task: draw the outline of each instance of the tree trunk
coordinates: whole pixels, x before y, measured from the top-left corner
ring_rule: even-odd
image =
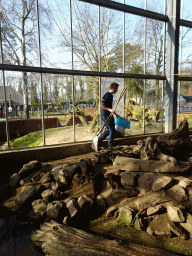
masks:
[[[153,256],[163,255],[168,256],[176,256],[175,254],[164,251],[160,249],[151,248],[147,248],[143,246],[131,244],[127,245],[123,245],[122,243],[115,240],[109,240],[102,237],[92,235],[84,231],[71,227],[64,225],[59,224],[53,220],[50,222],[44,223],[41,227],[41,229],[32,234],[32,239],[35,245],[39,246],[43,249],[44,253],[47,253],[51,255],[55,255],[59,256],[68,255],[97,256],[105,256],[122,255],[133,256],[131,255],[140,256],[146,256],[150,255]]]
[[[25,36],[25,15],[26,5],[26,1],[24,1],[23,4],[22,22],[22,28],[21,47],[21,51],[23,63],[23,66],[26,66],[26,53]],[[26,118],[29,119],[29,111],[28,100],[28,96],[27,79],[27,74],[26,72],[22,72],[23,80],[23,86],[24,102],[24,110],[26,114]]]
[[[181,173],[189,170],[192,166],[190,163],[186,162],[176,162],[178,163],[167,161],[147,160],[138,159],[132,158],[127,157],[117,156],[114,162],[113,163],[114,168],[118,170],[123,170],[133,172],[144,172],[163,173],[177,173],[177,172]]]
[[[93,132],[94,131],[96,126],[97,126],[99,119],[99,115],[98,111],[96,111],[94,116],[93,120],[89,129],[89,132]]]

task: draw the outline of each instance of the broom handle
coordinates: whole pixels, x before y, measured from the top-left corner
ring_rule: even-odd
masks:
[[[101,133],[104,128],[104,127],[108,125],[113,115],[112,111],[104,124],[97,134],[98,135]],[[115,105],[113,109],[115,110],[116,109],[119,102],[124,94],[126,90],[126,88],[124,88],[121,93],[118,100]]]

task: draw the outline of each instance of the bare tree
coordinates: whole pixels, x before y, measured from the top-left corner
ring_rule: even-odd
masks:
[[[16,1],[12,0],[1,1],[0,10],[3,22],[9,30],[9,31],[15,39],[15,43],[11,42],[10,37],[6,37],[2,32],[2,36],[9,46],[11,48],[13,57],[9,59],[10,63],[26,66],[27,65],[35,65],[37,58],[37,27],[36,4],[36,0],[20,0]],[[23,89],[24,101],[24,106],[27,120],[29,118],[28,97],[29,94],[28,89],[28,79],[27,72],[22,72]],[[40,8],[41,12],[41,21],[42,27],[45,22],[49,23],[48,15],[47,11],[44,7]]]

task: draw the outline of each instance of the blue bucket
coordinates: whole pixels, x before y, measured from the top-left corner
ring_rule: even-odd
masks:
[[[130,127],[130,121],[124,118],[119,116],[119,118],[118,116],[115,120],[115,124],[122,127],[129,129]]]

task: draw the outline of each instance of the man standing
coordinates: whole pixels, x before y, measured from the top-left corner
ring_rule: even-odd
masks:
[[[115,83],[111,83],[113,84],[110,84],[109,91],[103,96],[101,106],[101,118],[105,123],[108,118],[111,112],[112,113],[116,116],[118,116],[115,112],[113,108],[112,109],[113,103],[113,94],[115,94],[118,90],[119,84]],[[109,135],[108,143],[108,147],[112,147],[113,145],[113,140],[115,136],[115,127],[114,118],[112,115],[112,117],[108,125],[106,130],[105,130],[104,134],[101,134],[98,139],[98,145],[101,146],[102,141]]]
[[[8,107],[9,117],[12,117],[12,107],[10,106]]]

